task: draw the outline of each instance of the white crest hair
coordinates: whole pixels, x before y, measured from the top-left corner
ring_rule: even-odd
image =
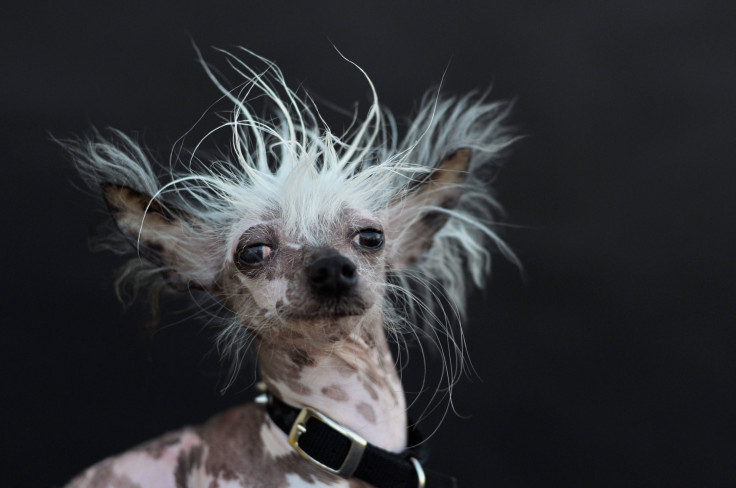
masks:
[[[346,203],[381,216],[410,192],[413,182],[433,171],[434,167],[446,157],[461,148],[472,149],[469,172],[458,207],[450,210],[438,207],[419,209],[418,217],[425,211],[449,213],[447,224],[438,232],[424,260],[391,276],[401,284],[391,287],[389,301],[401,309],[414,308],[436,317],[431,310],[446,301],[453,309],[452,315],[463,315],[468,275],[479,287],[490,268],[489,242],[515,263],[516,258],[494,231],[494,220],[502,212],[483,178],[488,177],[514,138],[503,124],[511,104],[486,101],[487,93],[472,93],[462,97],[444,97],[428,93],[401,139],[395,118],[380,106],[374,86],[362,69],[374,97],[364,118],[358,121],[357,112],[349,128],[339,135],[330,131],[309,95],[299,95],[288,87],[280,70],[272,62],[243,49],[263,67],[259,72],[228,51],[222,51],[232,69],[244,79],[236,88],[227,88],[200,57],[204,71],[234,108],[226,119],[199,142],[186,157],[175,153],[168,167],[154,164],[144,150],[131,138],[113,129],[108,137],[96,132],[90,139],[65,142],[86,182],[95,190],[105,183],[124,185],[151,196],[160,203],[180,209],[207,226],[215,240],[224,244],[203,262],[225,262],[225,243],[232,242],[235,223],[246,217],[278,209],[286,223],[299,231],[309,241],[318,241],[318,220],[337,214]],[[161,268],[134,256],[123,266],[118,285],[130,280],[134,288],[141,285],[161,286]],[[223,130],[229,131],[231,143],[227,152],[214,159],[205,159],[200,148],[210,135]],[[123,236],[115,232],[106,237],[106,247],[120,251],[132,249]],[[266,116],[258,117],[248,101],[265,99],[270,109]],[[404,309],[390,316],[401,317]],[[410,284],[417,293],[408,291]]]

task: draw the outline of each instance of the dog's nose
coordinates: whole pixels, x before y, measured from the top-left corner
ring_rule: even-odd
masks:
[[[351,290],[357,282],[358,278],[356,265],[344,256],[337,254],[332,255],[319,258],[312,263],[307,270],[309,282],[313,290],[320,294],[325,295],[335,296],[344,294]]]

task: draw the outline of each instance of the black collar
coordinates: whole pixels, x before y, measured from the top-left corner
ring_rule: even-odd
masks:
[[[408,445],[414,446],[399,454],[387,451],[369,443],[355,433],[319,412],[309,407],[300,408],[294,407],[266,392],[259,403],[265,403],[269,415],[274,423],[289,436],[289,442],[300,456],[321,469],[345,478],[354,477],[367,482],[379,488],[457,488],[456,480],[452,477],[424,469],[421,463],[427,458],[426,445],[417,429],[410,425],[408,432]]]

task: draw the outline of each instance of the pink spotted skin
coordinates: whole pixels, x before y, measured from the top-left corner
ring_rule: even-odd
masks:
[[[122,454],[107,459],[91,467],[66,485],[71,488],[139,488],[150,487],[169,488],[195,487],[210,488],[243,487],[361,487],[370,485],[354,480],[340,479],[308,464],[291,452],[286,437],[270,420],[261,406],[251,404],[232,409],[214,417],[202,426],[186,428],[166,434]]]

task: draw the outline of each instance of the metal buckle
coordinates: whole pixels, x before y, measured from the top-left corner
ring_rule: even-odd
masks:
[[[420,462],[414,457],[409,458],[415,469],[417,476],[417,488],[425,488],[426,482],[426,476]]]
[[[289,442],[301,457],[320,468],[333,474],[346,478],[351,477],[357,468],[361,460],[367,444],[367,441],[360,436],[311,407],[304,407],[298,415],[291,428],[289,435]],[[301,435],[308,431],[306,425],[310,418],[315,418],[327,425],[338,432],[349,440],[351,445],[347,455],[339,468],[335,469],[324,464],[313,458],[299,446],[299,439]]]

